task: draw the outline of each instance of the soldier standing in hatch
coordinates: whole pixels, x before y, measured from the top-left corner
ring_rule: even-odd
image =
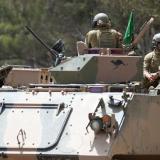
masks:
[[[156,87],[158,85],[160,78],[160,33],[156,34],[155,34],[152,41],[153,49],[153,51],[147,54],[144,58],[143,72],[144,76],[144,87],[148,89],[151,86]]]
[[[93,22],[93,26],[94,30],[89,31],[86,36],[85,43],[86,43],[88,48],[122,48],[122,34],[113,29],[111,29],[111,22],[108,16],[104,13],[99,13],[94,17]]]

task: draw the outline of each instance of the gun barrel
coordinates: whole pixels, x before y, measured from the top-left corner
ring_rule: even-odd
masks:
[[[142,38],[147,30],[149,30],[150,27],[154,20],[154,17],[151,17],[149,21],[144,24],[142,30],[141,31],[137,36],[132,43],[133,47],[134,46],[138,43],[139,43],[139,42]]]
[[[54,58],[55,62],[58,55],[58,53],[53,49],[52,49],[39,38],[37,34],[32,31],[32,29],[27,26],[26,25],[26,29],[39,41],[50,53],[52,53],[53,56],[54,54]]]

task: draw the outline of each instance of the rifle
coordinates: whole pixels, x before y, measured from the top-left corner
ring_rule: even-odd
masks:
[[[133,40],[132,45],[133,46],[135,46],[138,42],[139,44],[139,42],[144,35],[145,33],[149,28],[153,22],[154,21],[154,17],[151,17],[149,21],[145,22],[142,29],[135,39]]]
[[[54,66],[57,66],[61,61],[61,57],[60,59],[59,54],[55,49],[51,48],[45,43],[41,40],[35,32],[33,32],[33,30],[27,26],[25,26],[28,31],[43,45],[52,55],[52,57],[54,62]]]

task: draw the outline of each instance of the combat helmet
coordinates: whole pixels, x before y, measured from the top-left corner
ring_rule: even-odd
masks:
[[[158,43],[160,43],[160,33],[158,33],[154,35],[152,40],[152,44],[153,48],[156,48]]]
[[[110,21],[110,20],[107,14],[103,13],[99,13],[95,15],[93,19],[92,27],[94,28],[100,26],[106,26]]]

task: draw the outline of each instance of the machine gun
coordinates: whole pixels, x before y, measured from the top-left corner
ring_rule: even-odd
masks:
[[[49,52],[50,53],[51,53],[52,58],[54,62],[54,66],[56,66],[61,63],[61,61],[63,57],[62,53],[61,53],[63,49],[62,49],[64,45],[65,44],[61,41],[63,40],[58,40],[51,49],[46,43],[45,43],[41,40],[35,32],[33,32],[33,30],[27,26],[26,25],[26,29],[40,42]]]

